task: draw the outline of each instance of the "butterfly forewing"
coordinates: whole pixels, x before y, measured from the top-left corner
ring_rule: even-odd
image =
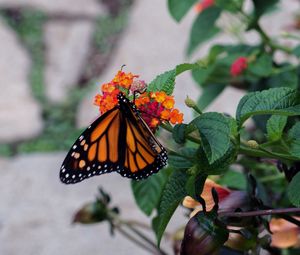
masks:
[[[60,176],[61,181],[68,184],[82,181],[83,179],[117,170],[121,167],[122,164],[119,160],[120,155],[119,148],[119,139],[121,124],[121,114],[119,109],[117,106],[100,117],[85,130],[76,141],[67,155],[61,167]]]

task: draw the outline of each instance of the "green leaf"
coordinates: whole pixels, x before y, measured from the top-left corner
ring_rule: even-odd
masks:
[[[281,69],[279,73],[271,76],[267,83],[269,83],[268,84],[270,88],[282,87],[283,86],[295,89],[298,87],[298,77],[297,70],[295,69],[293,70],[288,70],[286,71],[282,70]]]
[[[174,19],[178,22],[182,19],[189,10],[196,2],[198,0],[183,0],[185,1],[179,0],[168,0],[168,5],[169,11]]]
[[[202,172],[204,172],[209,175],[213,175],[222,174],[226,171],[227,171],[231,163],[232,164],[236,159],[238,150],[237,150],[236,146],[234,146],[230,141],[230,146],[229,148],[223,156],[214,162],[215,163],[210,164],[203,149],[204,148],[199,148],[198,155],[199,159],[197,162]]]
[[[198,98],[197,106],[202,110],[204,109],[211,103],[222,93],[226,86],[227,85],[217,84],[210,84],[204,87],[203,87],[201,95],[199,99]]]
[[[228,187],[233,189],[246,190],[247,188],[247,180],[244,174],[243,173],[232,170],[229,170],[224,174],[219,183],[219,184],[224,185]]]
[[[228,119],[222,114],[213,112],[205,113],[194,119],[193,123],[197,127],[200,134],[202,145],[210,164],[221,158],[226,152],[230,146],[230,128]]]
[[[183,144],[185,141],[185,130],[187,126],[187,124],[176,124],[173,129],[172,136],[175,142],[179,144]]]
[[[191,55],[199,45],[216,35],[219,31],[219,30],[220,29],[215,26],[216,21],[219,17],[221,13],[221,9],[217,7],[210,7],[201,12],[193,23],[192,28],[190,35],[189,44],[187,51],[187,55]]]
[[[244,0],[215,0],[215,4],[221,8],[228,11],[232,12],[236,12],[240,10],[241,10],[242,6],[244,2]]]
[[[299,58],[300,56],[300,45],[299,45],[294,48],[292,53],[297,57]]]
[[[192,167],[197,159],[196,154],[197,150],[193,148],[184,148],[182,149],[181,149],[177,152],[172,152],[168,153],[168,158],[169,156],[168,163],[171,167],[182,169],[187,169]]]
[[[288,189],[287,191],[290,202],[294,205],[298,207],[300,207],[300,191],[299,187],[300,179],[300,172],[298,172],[293,178],[288,187]]]
[[[187,194],[185,189],[185,185],[187,180],[187,176],[185,172],[178,170],[173,172],[168,181],[162,194],[161,200],[158,209],[158,215],[155,219],[153,224],[155,233],[156,233],[158,247],[160,245],[160,241],[169,221],[176,209],[183,199]]]
[[[300,160],[300,122],[297,122],[289,131],[288,136],[291,140],[291,148],[290,153],[294,156],[299,158]]]
[[[253,0],[254,5],[255,9],[255,11],[254,12],[257,19],[262,15],[271,10],[279,1],[280,0],[269,0],[265,1],[259,0]]]
[[[201,194],[207,177],[207,174],[201,172],[193,175],[188,178],[188,179],[185,187],[188,195],[192,197],[196,200],[198,200],[199,195]]]
[[[178,65],[173,69],[169,71],[167,71],[159,75],[152,81],[150,83],[148,86],[147,91],[153,91],[151,92],[159,91],[163,91],[170,96],[173,92],[175,84],[175,77],[183,72],[197,68],[200,68],[200,65],[196,63],[196,64],[183,63],[183,64]]]
[[[259,57],[256,60],[256,61],[250,63],[248,68],[247,71],[257,76],[262,77],[268,77],[272,72],[272,68],[273,64],[272,62],[273,60],[271,55],[266,53],[264,54],[263,54]]]
[[[249,93],[242,98],[239,103],[236,114],[236,118],[240,126],[250,117],[256,115],[260,115],[273,114],[289,116],[295,116],[300,115],[300,98],[299,93],[295,90],[284,87],[279,88],[274,88],[267,90],[259,92],[255,92]]]
[[[172,94],[175,85],[176,69],[172,69],[174,70],[167,71],[162,74],[158,75],[149,85],[147,90],[150,91],[154,92],[157,91],[162,91],[167,92],[165,93],[169,95]]]
[[[275,141],[279,140],[282,136],[282,133],[287,122],[287,116],[276,115],[272,115],[269,119],[267,123],[267,135],[269,140],[271,141]]]
[[[163,190],[168,179],[173,169],[171,168],[166,168],[144,180],[137,181],[131,180],[131,186],[135,200],[140,209],[148,216],[150,216],[153,210],[158,206]]]

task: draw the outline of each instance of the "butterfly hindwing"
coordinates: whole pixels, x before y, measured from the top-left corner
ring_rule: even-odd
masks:
[[[158,172],[162,167],[166,165],[167,161],[167,155],[166,151],[163,147],[157,140],[147,125],[144,121],[140,116],[134,105],[124,96],[120,95],[119,98],[121,111],[124,116],[125,121],[124,130],[126,143],[125,158],[123,167],[118,172],[123,176],[135,179],[140,179],[145,178],[154,173]]]
[[[94,176],[115,171],[119,172],[122,176],[135,179],[145,178],[154,173],[158,172],[167,163],[167,154],[164,148],[156,139],[147,125],[141,117],[133,104],[121,93],[118,96],[119,105],[102,115],[85,130],[76,141],[67,155],[61,167],[60,174],[61,181],[67,184],[80,182],[84,179]]]

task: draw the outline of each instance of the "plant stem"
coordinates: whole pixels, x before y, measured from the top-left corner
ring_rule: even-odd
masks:
[[[159,248],[158,248],[156,244],[146,236],[140,231],[136,229],[136,228],[129,224],[126,224],[126,225],[130,230],[136,234],[142,239],[152,246],[157,252],[160,255],[167,255],[167,253],[162,250]]]
[[[274,215],[290,213],[300,213],[300,208],[283,208],[281,209],[271,209],[254,211],[242,212],[221,212],[218,214],[222,217],[252,217],[257,216]]]
[[[119,226],[115,226],[116,231],[117,230],[125,237],[129,240],[131,241],[142,248],[148,251],[152,254],[156,252],[154,250],[143,243],[128,233],[123,229]]]
[[[266,176],[259,179],[260,182],[263,183],[267,182],[272,181],[283,179],[285,178],[284,174],[278,174],[274,176]]]

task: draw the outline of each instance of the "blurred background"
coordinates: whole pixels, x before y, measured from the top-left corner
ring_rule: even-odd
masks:
[[[119,206],[124,217],[149,222],[136,207],[131,194],[129,181],[115,174],[92,178],[76,185],[67,186],[61,183],[58,177],[59,169],[68,149],[83,129],[99,115],[97,107],[93,106],[93,98],[102,83],[109,82],[124,63],[125,71],[140,75],[146,82],[150,82],[156,75],[173,68],[178,64],[195,59],[206,54],[211,44],[207,44],[191,59],[185,58],[185,50],[188,40],[190,28],[196,14],[194,10],[178,25],[168,13],[167,1],[157,0],[145,1],[119,0],[0,0],[0,182],[0,254],[37,254],[41,255],[52,254],[148,254],[117,235],[111,239],[108,226],[104,224],[89,226],[71,225],[73,213],[89,200],[93,200],[100,185],[111,194],[114,203]],[[284,0],[279,6],[280,11],[264,18],[263,23],[269,33],[278,33],[289,26],[296,15],[295,11],[299,8],[299,0]],[[200,95],[200,91],[188,73],[178,77],[175,93],[177,108],[184,112],[186,122],[190,119],[192,114],[183,103],[187,95],[194,99]],[[238,102],[243,95],[241,91],[229,88],[208,108],[233,115]],[[174,229],[185,220],[179,213],[170,224],[170,229]],[[225,34],[213,41],[229,42],[233,39]],[[254,33],[245,39],[254,43],[258,39]]]

